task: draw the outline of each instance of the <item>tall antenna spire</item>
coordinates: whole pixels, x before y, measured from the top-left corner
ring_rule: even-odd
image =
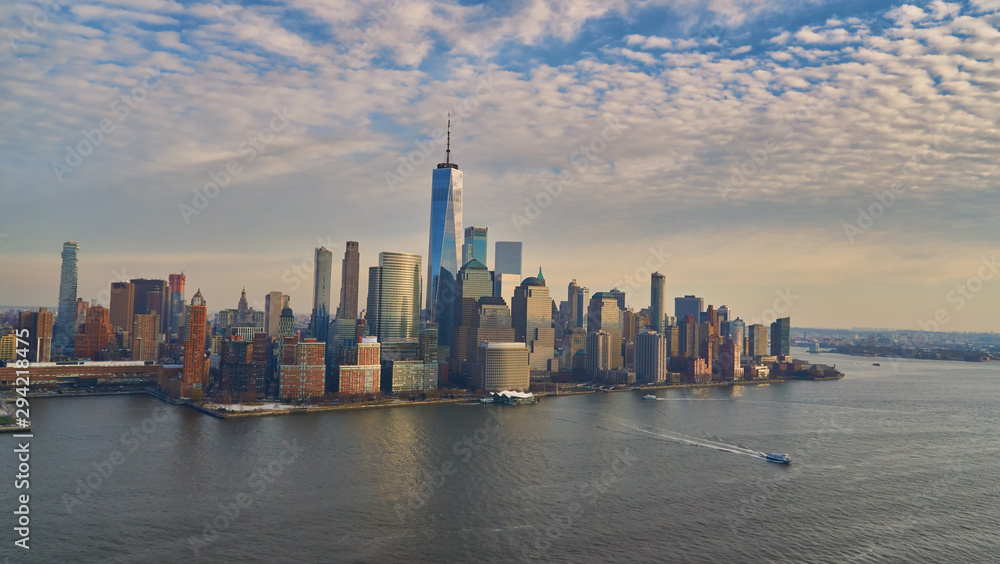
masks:
[[[450,164],[450,111],[448,112],[447,131],[446,157],[446,164]]]

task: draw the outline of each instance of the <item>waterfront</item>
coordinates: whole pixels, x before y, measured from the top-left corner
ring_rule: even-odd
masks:
[[[221,420],[143,395],[32,400],[32,558],[13,552],[11,562],[344,561],[499,561],[545,559],[556,561],[759,561],[834,562],[853,561],[991,561],[1000,551],[1000,468],[996,466],[1000,370],[992,364],[897,360],[873,368],[870,359],[821,354],[809,356],[846,372],[843,380],[655,391],[663,401],[642,401],[643,392],[551,397],[534,406],[512,407],[446,404],[414,409],[379,409],[285,417]],[[786,467],[739,454],[741,449],[788,452],[794,462]],[[11,531],[15,489],[2,491],[5,530]],[[106,473],[88,493],[78,484],[100,469]],[[0,456],[0,472],[13,477],[14,458]],[[108,462],[119,450],[120,464]],[[6,453],[14,439],[5,435]]]

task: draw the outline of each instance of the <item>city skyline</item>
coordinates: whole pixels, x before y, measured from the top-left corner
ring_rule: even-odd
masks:
[[[79,297],[105,296],[111,282],[183,272],[219,307],[244,284],[255,303],[272,290],[290,295],[295,312],[308,312],[312,276],[295,274],[317,245],[336,250],[346,240],[362,241],[360,286],[382,250],[425,255],[428,177],[444,151],[443,118],[453,112],[453,141],[469,187],[464,223],[489,228],[490,240],[524,241],[526,271],[541,263],[554,289],[575,278],[594,293],[624,286],[629,307],[647,307],[650,269],[666,276],[667,297],[694,294],[750,317],[784,299],[798,326],[915,328],[943,313],[942,330],[991,331],[998,316],[996,208],[990,205],[995,128],[987,119],[997,94],[978,78],[996,74],[996,3],[980,2],[910,6],[887,2],[860,7],[734,4],[712,8],[677,4],[643,8],[614,4],[564,13],[492,7],[512,25],[488,30],[474,7],[457,7],[436,22],[420,18],[411,4],[374,20],[383,8],[352,11],[343,21],[312,7],[308,13],[330,27],[337,43],[299,25],[289,7],[187,6],[174,3],[122,6],[123,24],[111,25],[109,8],[65,9],[52,14],[31,38],[12,28],[19,53],[6,44],[5,98],[24,105],[0,139],[8,186],[36,186],[8,193],[10,206],[47,211],[0,221],[0,258],[19,267],[0,272],[0,305],[57,307],[60,244],[79,240]],[[247,47],[246,35],[212,28],[220,20],[239,30],[272,33],[253,50],[265,61],[285,63],[303,74],[254,66],[233,56],[232,46]],[[482,42],[478,47],[459,34],[433,44],[431,35],[459,23]],[[66,165],[66,146],[83,143],[91,135],[94,152]],[[226,187],[198,202],[192,190],[217,178]],[[73,79],[90,83],[77,97],[58,97],[62,85]],[[12,21],[41,7],[15,4],[0,9]],[[259,84],[240,93],[226,81],[242,76]],[[248,162],[238,148],[249,135],[255,158]],[[214,49],[229,67],[193,55]],[[275,189],[289,185],[297,197],[274,198]],[[114,131],[100,133],[103,118],[113,119]],[[103,213],[116,218],[107,224],[91,221]],[[135,48],[115,54],[114,40]],[[375,85],[362,97],[353,84]],[[92,58],[116,61],[119,65],[92,65]],[[935,66],[942,55],[956,68]],[[218,238],[220,227],[237,236]],[[350,187],[330,179],[353,178]],[[530,20],[539,24],[516,34]]]

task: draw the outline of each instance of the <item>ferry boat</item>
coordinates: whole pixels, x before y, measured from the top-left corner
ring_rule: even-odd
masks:
[[[649,395],[645,395],[642,399],[647,400],[656,400],[658,399],[657,396],[650,394]]]
[[[874,363],[871,365],[876,366],[880,366],[880,363]]]
[[[765,453],[764,458],[769,461],[781,464],[790,464],[790,459],[787,454],[771,453]]]

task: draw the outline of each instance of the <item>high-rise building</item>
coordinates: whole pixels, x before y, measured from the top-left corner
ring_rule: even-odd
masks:
[[[504,291],[503,287],[505,281],[512,281],[516,282],[521,279],[522,255],[522,242],[509,242],[499,241],[495,243],[494,264],[494,290],[493,295],[497,297],[504,297]]]
[[[457,273],[460,266],[462,225],[463,173],[459,170],[458,165],[450,161],[450,117],[449,119],[446,161],[437,165],[432,177],[432,193],[429,238],[426,309],[430,312],[429,319],[440,323],[437,314],[438,299],[442,270],[453,278]]]
[[[668,358],[667,345],[667,337],[663,334],[652,332],[638,334],[635,343],[635,370],[637,383],[654,383],[667,381],[667,362]]]
[[[585,287],[577,287],[576,304],[576,322],[574,327],[588,331],[589,309],[590,297],[589,288]]]
[[[315,248],[314,273],[314,284],[313,307],[309,331],[309,335],[321,342],[326,342],[330,316],[331,298],[331,292],[330,288],[332,267],[332,252],[323,247]]]
[[[790,318],[780,318],[771,323],[770,328],[770,354],[773,356],[781,356],[790,354]]]
[[[724,336],[725,339],[730,339],[740,344],[741,351],[744,351],[744,344],[746,340],[746,326],[742,319],[737,318],[727,323],[727,330]]]
[[[294,335],[294,315],[292,310],[288,304],[288,300],[284,299],[282,301],[283,305],[279,319],[279,324],[278,339],[280,339]]]
[[[768,355],[768,327],[762,324],[755,324],[748,327],[748,341],[749,339],[747,355],[753,357],[760,357]]]
[[[468,349],[468,336],[472,326],[473,319],[478,311],[478,299],[492,295],[492,279],[489,271],[485,265],[476,259],[471,259],[459,270],[456,282],[456,291],[454,307],[454,314],[451,324],[451,344],[449,354],[449,372],[462,373],[462,363],[468,359],[469,354],[476,355],[477,343],[472,349]]]
[[[16,337],[14,333],[9,333],[0,337],[0,360],[8,361],[11,360],[15,360],[16,352]]]
[[[280,333],[280,319],[283,302],[283,294],[279,291],[271,291],[265,297],[264,316],[265,314],[264,327],[264,331],[268,338],[277,338]]]
[[[325,342],[312,338],[297,341],[290,347],[287,343],[283,352],[283,362],[278,367],[279,386],[278,397],[282,399],[302,399],[322,396],[325,392]],[[291,354],[286,350],[290,348]]]
[[[183,397],[188,397],[194,389],[204,390],[204,385],[207,380],[207,370],[205,360],[205,354],[207,323],[207,305],[199,289],[191,300],[185,325],[187,329],[184,350],[183,378],[180,392]]]
[[[618,305],[619,309],[623,311],[626,309],[625,304],[625,292],[620,290],[616,287],[609,292],[614,296]]]
[[[100,306],[95,306],[88,309],[84,324],[84,331],[80,334],[76,335],[74,351],[76,358],[81,359],[104,360],[104,353],[108,352],[111,339],[112,331],[108,309]]]
[[[371,336],[378,336],[378,330],[379,292],[380,268],[377,266],[369,267],[367,302],[367,306],[365,311],[366,319],[366,335]]]
[[[131,333],[132,329],[135,293],[135,287],[131,282],[125,281],[111,282],[110,295],[110,322],[115,331],[122,331],[127,335]],[[182,309],[182,317],[185,310]]]
[[[340,298],[340,304],[338,310],[338,319],[355,320],[358,316],[359,292],[359,247],[357,241],[347,241],[342,265],[342,280]]]
[[[467,335],[466,348],[467,359],[459,369],[460,373],[474,381],[453,379],[453,383],[465,386],[479,386],[479,382],[475,378],[481,375],[483,359],[478,356],[483,350],[480,345],[485,342],[515,342],[515,331],[512,324],[511,313],[502,297],[484,296],[477,301],[475,314],[472,319],[470,328]]]
[[[185,290],[186,276],[182,273],[177,274],[169,274],[168,279],[170,291],[170,301],[168,327],[169,331],[168,334],[170,342],[179,342],[183,336],[183,327],[185,308],[184,309],[185,301],[184,296]]]
[[[654,272],[651,276],[651,290],[650,313],[651,323],[657,333],[664,333],[664,321],[665,313],[664,309],[665,289],[665,276],[658,272]]]
[[[529,351],[524,343],[496,342],[485,342],[480,345],[479,356],[482,360],[481,371],[478,388],[488,392],[510,390],[527,390],[530,384],[529,359]]]
[[[742,347],[741,342],[730,339],[726,339],[721,347],[719,359],[720,372],[723,381],[738,381],[743,380],[743,369],[741,365]]]
[[[77,298],[77,311],[76,315],[77,323],[77,327],[76,332],[80,332],[80,328],[85,322],[88,309],[89,311],[90,302],[82,299],[83,298]]]
[[[567,320],[566,329],[571,330],[576,327],[577,317],[577,292],[580,286],[576,283],[576,279],[573,279],[568,285],[566,319]]]
[[[132,336],[132,342],[133,360],[157,362],[158,358],[158,350],[160,339],[160,320],[158,314],[154,313],[136,314],[134,321],[134,332]]]
[[[339,389],[341,393],[358,394],[379,392],[381,383],[380,343],[376,337],[363,337],[358,343],[346,350],[346,357],[339,370]],[[417,304],[418,310],[420,296],[418,287]],[[417,268],[418,277],[420,265],[418,261]]]
[[[678,355],[683,358],[690,359],[699,357],[699,346],[700,342],[697,318],[694,315],[688,314],[682,320],[678,328]]]
[[[718,308],[717,312],[718,318],[720,323],[729,321],[729,309],[727,305],[723,305]]]
[[[50,362],[53,346],[54,316],[47,308],[40,308],[36,311],[20,311],[19,316],[19,330],[28,330],[28,336],[20,338],[28,341],[28,362]]]
[[[241,395],[251,390],[253,381],[252,358],[253,344],[237,336],[232,336],[221,343],[219,393],[226,394]]]
[[[79,245],[76,241],[69,241],[64,243],[62,254],[62,263],[60,275],[59,298],[58,311],[53,330],[52,346],[56,354],[72,356],[75,335],[77,331],[77,295],[78,273],[77,268]]]
[[[675,297],[675,313],[678,323],[682,323],[687,315],[693,315],[695,322],[700,322],[704,305],[704,299],[692,295],[686,295],[683,297]]]
[[[532,371],[552,371],[554,355],[554,330],[552,326],[551,298],[540,267],[538,276],[525,278],[515,290],[511,308],[512,321],[517,341],[526,343],[529,353],[529,366]]]
[[[588,310],[588,328],[589,332],[602,331],[609,333],[610,343],[608,362],[608,369],[618,369],[622,367],[624,362],[622,347],[622,312],[618,305],[618,298],[610,292],[597,292],[591,298]]]
[[[379,343],[386,344],[405,342],[418,343],[419,337],[421,283],[421,257],[415,254],[388,252],[382,252],[379,256],[378,278],[377,285],[378,290],[376,323],[377,329],[376,335]]]
[[[465,228],[465,234],[464,243],[462,247],[462,265],[463,265],[474,259],[478,261],[485,266],[487,263],[487,227],[480,227],[471,226]]]
[[[611,335],[606,331],[599,330],[588,333],[586,351],[587,363],[586,376],[591,379],[596,379],[601,371],[610,369],[611,339]]]
[[[135,315],[139,314],[156,313],[162,324],[164,316],[168,309],[169,299],[169,287],[166,280],[158,279],[132,279],[131,283],[134,288],[134,297],[133,306],[128,323],[128,330],[131,337]]]

